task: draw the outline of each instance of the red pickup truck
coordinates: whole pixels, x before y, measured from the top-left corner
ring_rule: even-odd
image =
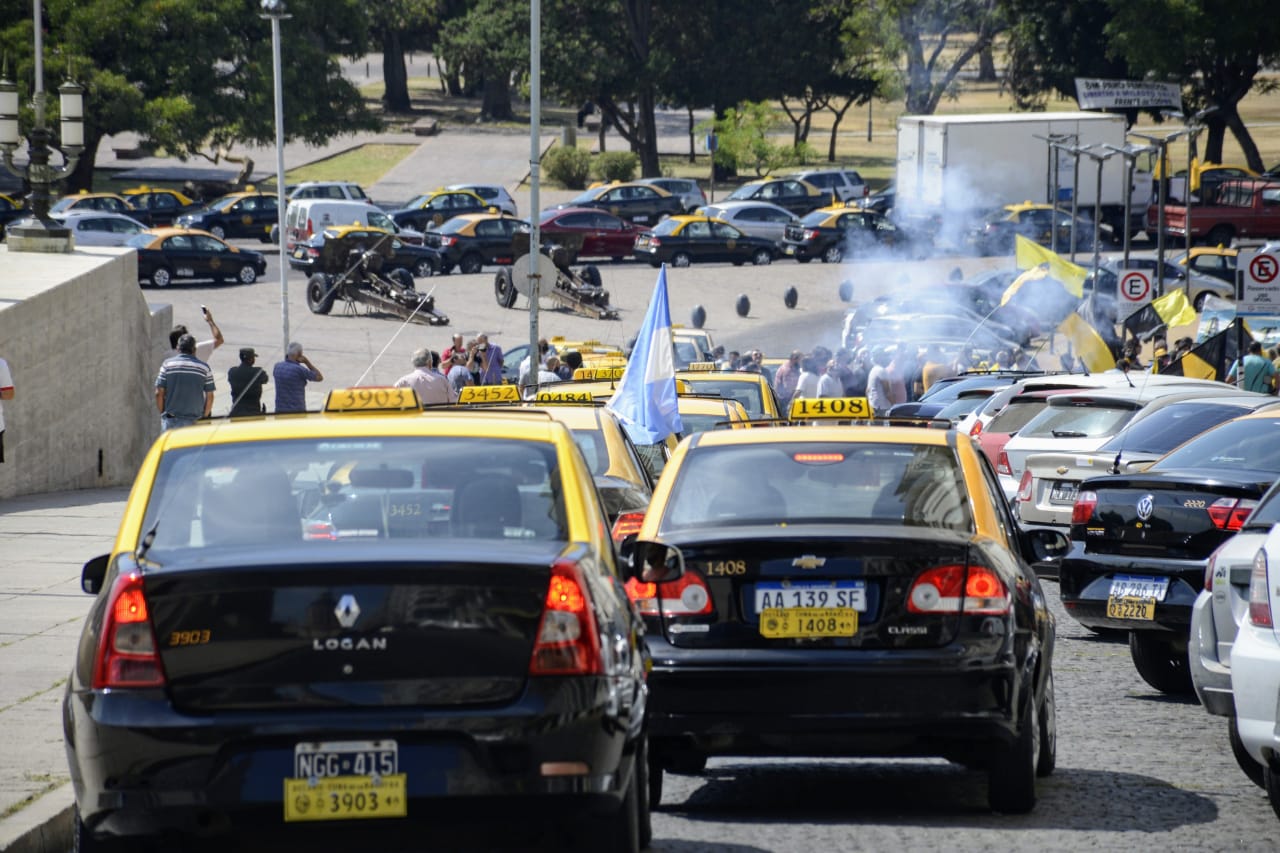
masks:
[[[1191,211],[1192,241],[1217,245],[1230,246],[1234,238],[1280,238],[1280,181],[1246,178],[1226,181],[1220,184],[1212,198],[1204,202],[1193,204]],[[1174,205],[1166,203],[1163,223],[1165,234],[1183,240],[1186,235],[1186,207],[1180,204]],[[1148,222],[1154,224],[1158,218],[1158,208],[1153,204],[1148,210]]]

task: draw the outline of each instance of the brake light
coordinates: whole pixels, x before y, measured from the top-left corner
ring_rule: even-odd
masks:
[[[312,258],[319,258],[320,254],[319,248],[312,247],[308,247],[306,250],[307,255]]]
[[[642,614],[655,616],[660,613],[665,617],[706,615],[713,612],[711,595],[704,579],[695,570],[687,569],[678,580],[662,584],[644,583],[632,578],[625,585],[626,592]]]
[[[645,511],[634,511],[620,513],[614,523],[611,530],[611,535],[614,542],[619,544],[627,535],[638,534],[642,526],[645,516]]]
[[[1251,575],[1249,595],[1249,617],[1251,624],[1258,627],[1273,628],[1274,624],[1269,598],[1268,563],[1265,550],[1260,549],[1255,556]]]
[[[921,573],[914,582],[910,591],[907,604],[908,612],[920,614],[939,613],[995,614],[1007,613],[1010,609],[1011,597],[1005,584],[995,572],[988,568],[980,566],[965,567],[961,565],[949,565],[931,568]]]
[[[1097,504],[1097,493],[1088,489],[1078,492],[1072,510],[1072,517],[1071,524],[1076,525],[1083,524],[1089,521],[1092,517]]]
[[[820,233],[815,229],[805,229],[802,234],[802,239],[807,241],[816,239]]]
[[[651,247],[658,247],[662,245],[662,242],[660,238],[656,236],[651,236],[647,238],[647,245]]]
[[[454,247],[458,242],[458,238],[451,236],[440,236],[440,243],[442,247]]]
[[[1026,469],[1021,479],[1018,491],[1015,500],[1019,502],[1031,502],[1033,495],[1033,478],[1029,469]]]
[[[118,577],[111,591],[100,635],[95,669],[92,683],[93,689],[106,689],[165,686],[165,678],[144,593],[142,575],[135,573]]]
[[[1253,510],[1257,505],[1257,501],[1228,498],[1220,498],[1210,505],[1206,510],[1215,527],[1232,532],[1239,531]]]
[[[307,220],[306,231],[306,239],[310,239],[314,235],[313,222],[309,216]]]
[[[1006,452],[1002,450],[998,455],[997,466],[997,473],[1011,476],[1013,475],[1009,458]]]
[[[980,420],[976,420],[970,429],[969,434],[972,437],[977,437],[983,430],[983,422]]]
[[[530,675],[599,675],[602,671],[596,627],[586,585],[575,561],[561,560],[553,564],[544,609],[530,663]]]

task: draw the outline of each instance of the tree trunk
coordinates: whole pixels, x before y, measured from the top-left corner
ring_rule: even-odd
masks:
[[[63,181],[64,194],[68,195],[85,191],[92,191],[97,149],[103,137],[102,133],[90,133],[86,127],[85,141],[86,145],[74,169]],[[56,185],[51,188],[51,195],[57,196]]]
[[[1215,118],[1225,118],[1225,123],[1231,130],[1245,156],[1248,167],[1257,172],[1263,172],[1266,168],[1256,144],[1238,112],[1237,105],[1233,104],[1231,107],[1222,109]],[[1212,133],[1213,122],[1210,127]],[[1219,149],[1218,156],[1222,154]]]
[[[696,142],[694,112],[692,106],[687,107],[688,119],[689,152],[688,159],[689,163],[696,163]]]
[[[837,109],[831,105],[832,101],[828,100],[827,105],[833,114],[834,119],[829,139],[828,158],[828,162],[834,163],[836,160],[836,151],[838,130],[844,116],[854,103],[857,97],[848,97],[842,107]]]
[[[514,117],[507,74],[499,71],[487,73],[484,80],[481,113],[482,119],[495,121],[510,120]]]
[[[632,141],[633,149],[639,157],[642,177],[656,177],[661,176],[657,141],[654,91],[652,86],[645,86],[640,89],[637,120],[638,132]]]
[[[997,74],[992,47],[989,45],[979,53],[979,69],[977,78],[978,82],[985,82],[989,83],[997,81]]]
[[[388,27],[382,34],[383,70],[385,92],[382,100],[385,109],[394,112],[411,112],[411,102],[407,87],[407,73],[404,54],[399,31]]]

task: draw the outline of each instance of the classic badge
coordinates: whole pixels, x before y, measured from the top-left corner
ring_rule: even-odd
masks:
[[[1137,517],[1145,521],[1151,517],[1154,507],[1154,496],[1151,494],[1146,494],[1136,504]]]
[[[358,603],[353,595],[349,594],[345,594],[340,599],[334,611],[340,625],[344,628],[350,628],[354,626],[361,612]]]
[[[803,569],[812,570],[824,566],[826,561],[826,557],[819,557],[815,555],[805,555],[793,559],[792,566]]]

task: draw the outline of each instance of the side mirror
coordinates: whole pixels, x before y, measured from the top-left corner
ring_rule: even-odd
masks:
[[[110,554],[105,554],[94,557],[85,563],[82,570],[81,585],[83,591],[94,596],[101,590],[110,562]]]
[[[630,577],[634,577],[644,583],[663,583],[676,580],[684,574],[684,560],[682,552],[676,547],[657,542],[635,541],[630,544],[628,565]]]
[[[1025,534],[1026,547],[1030,553],[1026,555],[1029,562],[1042,562],[1059,560],[1066,555],[1070,548],[1070,539],[1059,531],[1040,528],[1031,530]]]

